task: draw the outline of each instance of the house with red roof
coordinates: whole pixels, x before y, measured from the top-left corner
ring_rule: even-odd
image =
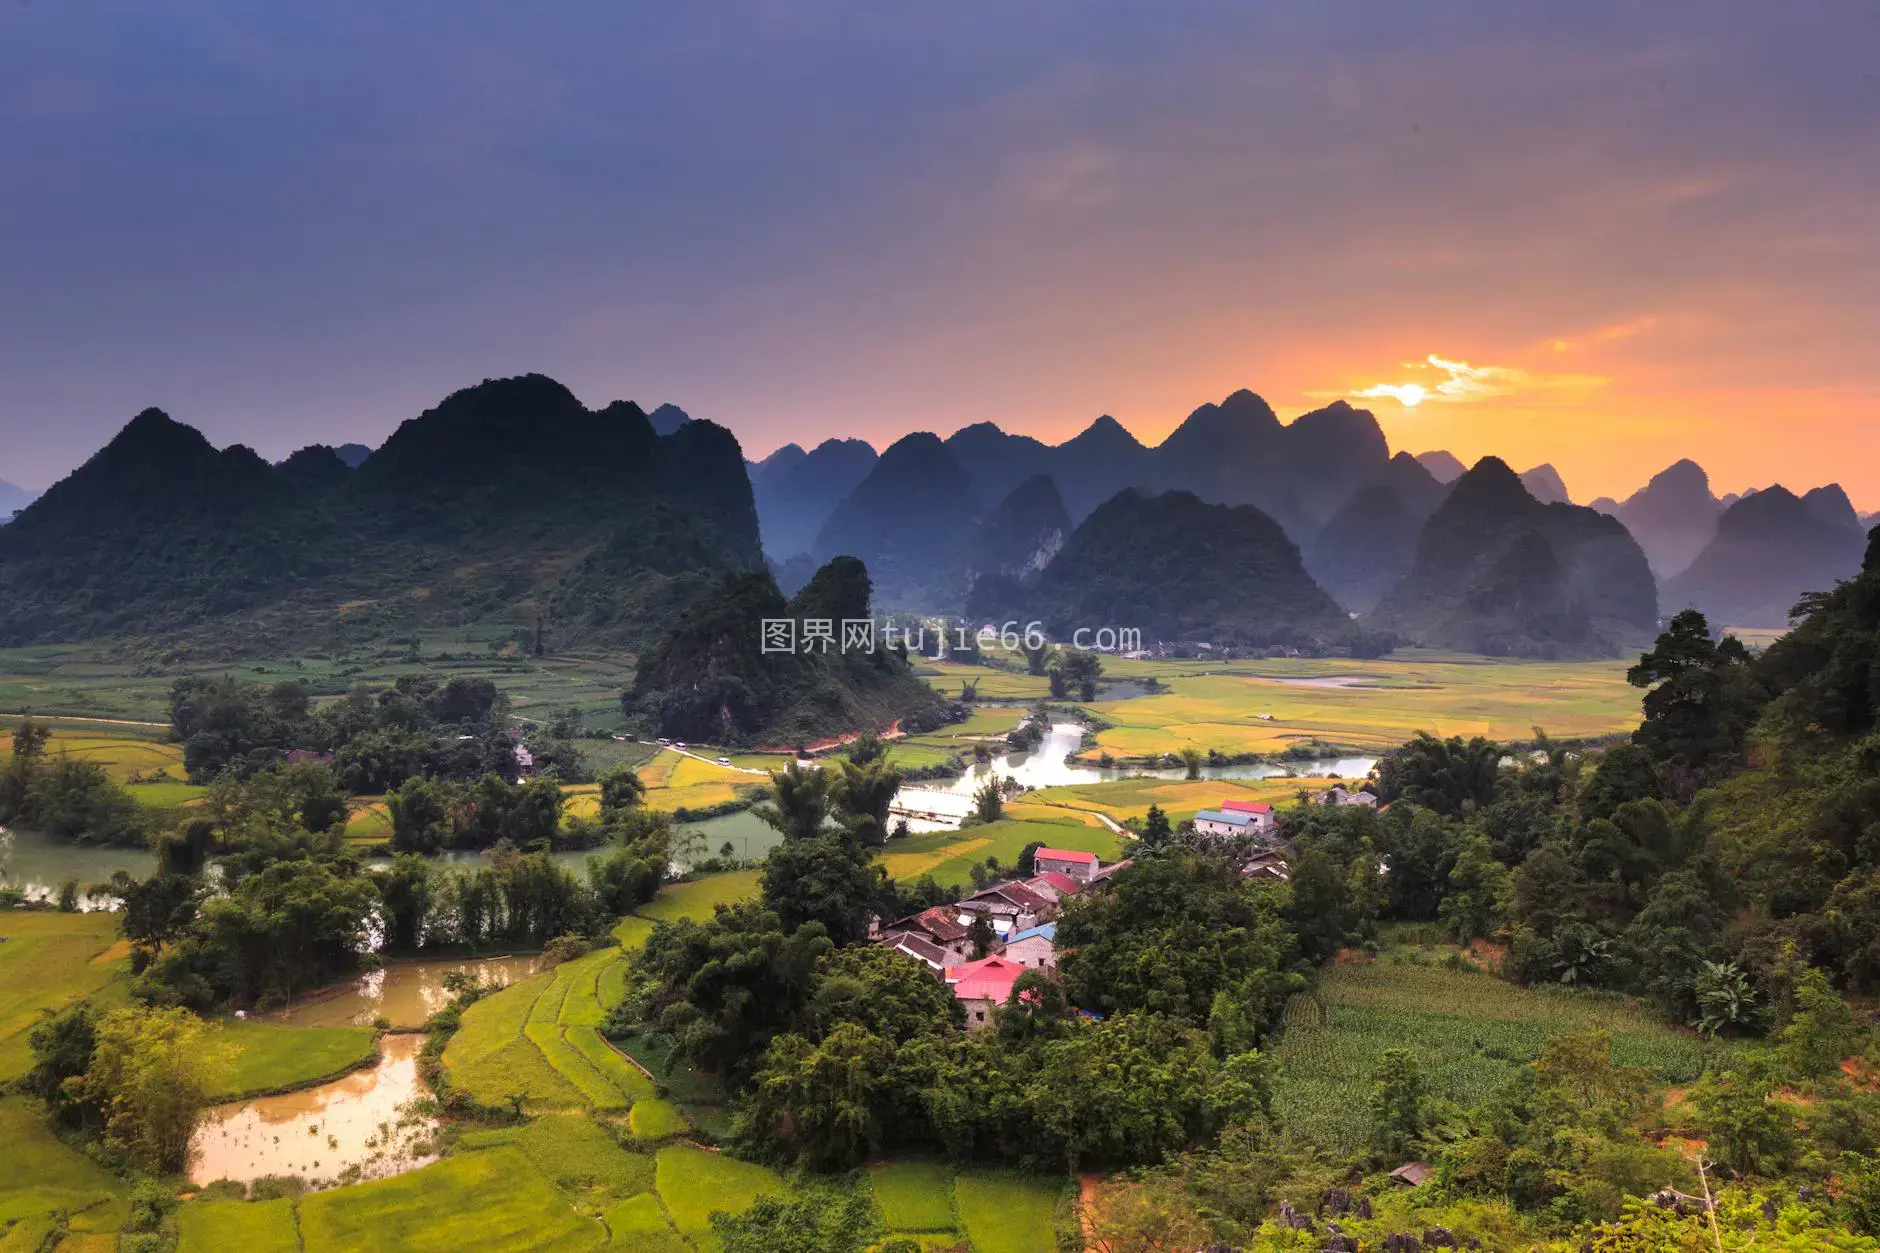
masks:
[[[1231,799],[1223,802],[1220,808],[1225,812],[1247,814],[1255,833],[1270,834],[1277,829],[1277,818],[1272,805],[1268,803]]]
[[[1099,869],[1100,861],[1096,854],[1088,852],[1041,847],[1034,853],[1034,865],[1036,873],[1053,872],[1062,874],[1080,883],[1088,883]]]
[[[991,1024],[995,1007],[1004,1005],[1010,998],[1014,982],[1026,969],[1022,964],[997,956],[990,956],[947,971],[944,976],[950,988],[965,1009],[968,1029],[975,1029]]]
[[[1054,905],[1059,904],[1067,897],[1074,895],[1079,891],[1082,885],[1076,880],[1059,872],[1046,871],[1026,880],[1024,886],[1033,892],[1051,901]]]

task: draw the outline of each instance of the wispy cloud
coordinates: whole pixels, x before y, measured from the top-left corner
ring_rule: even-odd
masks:
[[[1588,345],[1607,343],[1630,339],[1653,330],[1661,323],[1658,315],[1646,315],[1605,325],[1583,332],[1554,339],[1550,345],[1553,351],[1560,353],[1569,352]]]
[[[1512,366],[1476,365],[1431,353],[1423,363],[1405,363],[1406,370],[1424,377],[1414,377],[1406,381],[1374,384],[1349,393],[1352,397],[1366,399],[1391,398],[1411,409],[1423,403],[1465,403],[1540,391],[1580,391],[1598,388],[1610,381],[1606,376],[1580,373],[1538,372]]]

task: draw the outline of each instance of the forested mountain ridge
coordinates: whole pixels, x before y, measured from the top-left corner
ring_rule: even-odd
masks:
[[[1537,502],[1505,462],[1485,457],[1458,480],[1419,534],[1413,566],[1376,608],[1376,623],[1430,646],[1499,655],[1564,657],[1617,655],[1651,634],[1657,624],[1656,588],[1643,554],[1619,521],[1586,507]]]
[[[1211,504],[1186,491],[1147,495],[1128,488],[1098,508],[1078,526],[1037,579],[1021,593],[991,582],[969,606],[977,616],[995,619],[1002,613],[1035,616],[1057,637],[1068,640],[1078,628],[1138,628],[1145,639],[1208,640],[1249,644],[1295,643],[1335,634],[1345,622],[1335,602],[1306,574],[1298,550],[1275,521],[1254,507]],[[1013,604],[994,603],[1001,591]]]
[[[782,446],[765,459],[748,467],[766,554],[780,562],[809,551],[818,532],[838,504],[861,483],[878,460],[874,447],[859,439],[827,439],[808,452],[793,443]]]
[[[195,430],[152,408],[137,416],[104,449],[52,488],[0,535],[0,640],[11,644],[129,634],[177,635],[183,644],[238,653],[373,636],[424,625],[495,619],[530,634],[537,622],[557,642],[633,643],[658,632],[665,614],[697,593],[697,572],[755,568],[761,560],[755,511],[735,438],[709,422],[688,422],[664,438],[630,401],[591,412],[554,380],[532,375],[467,387],[401,427],[354,470],[331,449],[315,446],[274,467],[239,444],[217,451]],[[604,590],[594,580],[596,562],[609,571]]]
[[[1308,571],[1350,611],[1366,613],[1409,571],[1415,557],[1417,537],[1423,525],[1448,491],[1420,461],[1406,453],[1397,453],[1372,483],[1356,492],[1303,549]]]

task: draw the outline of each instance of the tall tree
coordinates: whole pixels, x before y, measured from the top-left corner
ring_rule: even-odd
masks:
[[[773,800],[753,807],[752,814],[781,834],[786,841],[814,839],[821,834],[831,812],[830,781],[829,773],[818,767],[804,768],[800,762],[792,761],[784,770],[772,772]]]

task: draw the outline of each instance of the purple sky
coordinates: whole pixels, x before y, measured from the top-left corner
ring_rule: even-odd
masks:
[[[736,430],[750,453],[850,432],[876,440],[985,419],[1058,440],[1107,411],[1153,441],[1196,405],[1248,385],[1287,416],[1366,389],[1395,446],[1556,463],[1579,498],[1627,491],[1677,456],[1696,456],[1723,489],[1841,479],[1864,508],[1880,507],[1880,4],[1862,3],[1181,3],[756,4],[215,2],[0,0],[0,478],[43,488],[147,405],[276,457],[308,441],[377,443],[401,420],[482,377],[542,370],[587,400],[673,401]]]

